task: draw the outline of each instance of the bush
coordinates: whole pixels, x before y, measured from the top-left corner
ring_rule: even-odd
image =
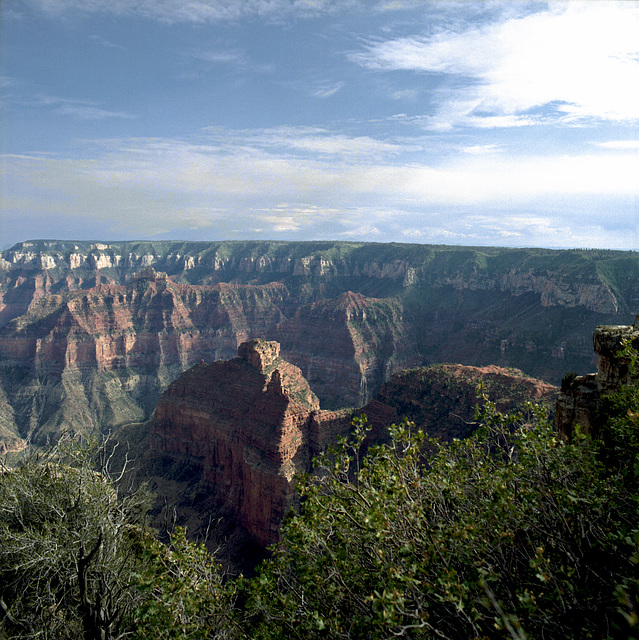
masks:
[[[619,584],[635,585],[636,567],[631,560],[637,506],[619,474],[610,473],[600,461],[598,445],[579,433],[570,444],[557,437],[540,409],[529,406],[525,415],[503,416],[488,402],[481,418],[483,426],[471,439],[444,444],[430,440],[408,422],[392,428],[390,444],[372,449],[360,465],[359,452],[366,433],[363,420],[356,420],[354,438],[319,460],[316,473],[300,482],[301,511],[283,524],[283,540],[248,588],[250,637],[258,638],[493,638],[576,638],[624,636],[632,607],[626,606],[624,619],[618,600],[633,593]]]
[[[204,547],[188,541],[184,530],[175,531],[168,545],[159,542],[145,525],[148,497],[144,488],[120,495],[109,471],[110,459],[106,447],[91,443],[85,445],[64,441],[45,453],[32,452],[15,468],[0,468],[0,640],[19,638],[110,640],[127,637],[154,640],[210,639],[226,637],[233,586],[223,587],[216,565]]]
[[[0,638],[81,638],[100,640],[117,637],[121,630],[123,619],[136,605],[140,595],[131,587],[131,576],[135,570],[144,536],[143,520],[147,495],[142,490],[125,497],[119,496],[109,476],[95,471],[95,456],[101,452],[95,445],[80,446],[64,441],[46,453],[31,452],[15,469],[0,469]]]
[[[577,378],[578,374],[573,371],[567,371],[563,376],[560,384],[560,388],[562,392],[567,392],[570,388],[574,380]]]

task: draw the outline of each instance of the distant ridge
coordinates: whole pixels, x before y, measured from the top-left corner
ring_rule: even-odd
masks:
[[[63,430],[109,429],[125,423],[147,419],[163,389],[192,364],[232,357],[241,342],[262,337],[281,343],[284,357],[302,370],[325,410],[364,404],[396,370],[450,361],[464,365],[514,367],[556,385],[567,370],[588,371],[595,367],[591,344],[592,327],[601,324],[626,324],[639,307],[639,254],[633,251],[524,249],[345,242],[280,242],[258,241],[216,242],[83,242],[40,240],[20,243],[0,255],[0,403],[3,408],[0,437],[18,444],[28,437],[42,442]]]

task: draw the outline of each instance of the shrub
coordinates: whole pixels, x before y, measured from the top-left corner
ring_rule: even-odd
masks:
[[[253,638],[493,638],[569,638],[610,637],[627,627],[618,602],[623,595],[632,598],[632,590],[617,586],[635,584],[636,566],[631,561],[637,507],[621,476],[604,469],[596,443],[578,433],[570,444],[557,437],[540,408],[528,407],[525,414],[502,415],[487,401],[481,420],[483,427],[470,439],[444,444],[432,441],[408,422],[392,428],[390,444],[372,449],[360,464],[359,452],[366,432],[362,418],[354,423],[354,438],[318,460],[316,472],[300,482],[301,510],[284,523],[283,540],[249,586],[248,623]]]

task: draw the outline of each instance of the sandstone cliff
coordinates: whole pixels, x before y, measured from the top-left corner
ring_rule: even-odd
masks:
[[[194,363],[232,357],[240,342],[261,336],[281,342],[284,356],[301,368],[324,407],[359,405],[372,397],[397,369],[442,362],[515,367],[555,383],[567,369],[582,370],[594,365],[590,341],[591,326],[617,323],[639,296],[639,258],[632,252],[523,250],[412,245],[320,242],[236,242],[200,243],[154,242],[106,243],[35,241],[18,244],[0,257],[0,403],[4,403],[0,439],[13,447],[29,436],[41,442],[65,429],[108,429],[122,423],[147,419],[165,386]]]
[[[160,496],[171,502],[182,523],[188,523],[192,532],[202,532],[212,513],[223,518],[228,536],[234,522],[240,525],[262,546],[276,541],[282,519],[295,500],[294,478],[297,473],[311,470],[312,458],[348,434],[353,416],[365,413],[373,427],[372,440],[386,440],[390,423],[408,418],[432,435],[446,439],[468,436],[474,429],[474,408],[477,403],[476,388],[481,381],[486,392],[504,412],[515,409],[529,399],[551,405],[556,396],[557,388],[515,371],[492,366],[480,368],[457,365],[440,365],[395,373],[368,404],[359,410],[324,411],[319,409],[319,403],[299,368],[280,358],[280,345],[274,341],[254,340],[240,345],[237,358],[227,361],[195,365],[169,386],[162,396],[148,428],[147,479]],[[186,468],[191,486],[180,480]],[[172,481],[180,488],[171,490],[165,487]]]
[[[319,403],[299,369],[279,357],[279,345],[275,342],[255,340],[240,345],[237,358],[228,361],[196,365],[171,384],[161,397],[150,427],[150,449],[155,455],[197,465],[223,511],[234,515],[259,543],[266,545],[277,539],[281,521],[292,503],[294,496],[294,475],[309,469],[314,444],[310,438],[312,417],[319,411]]]

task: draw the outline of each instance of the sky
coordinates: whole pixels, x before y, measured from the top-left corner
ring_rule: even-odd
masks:
[[[639,249],[639,2],[602,0],[571,2],[356,0],[1,0],[0,13],[0,247],[31,239],[103,240],[332,240],[472,245]]]

